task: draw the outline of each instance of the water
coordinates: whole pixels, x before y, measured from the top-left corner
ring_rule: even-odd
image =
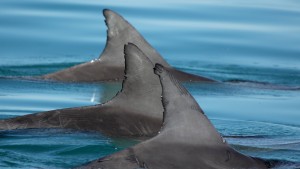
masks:
[[[170,64],[182,70],[196,74],[208,76],[224,83],[220,84],[184,84],[198,102],[216,127],[231,145],[243,153],[261,158],[283,160],[300,163],[300,47],[300,2],[293,0],[269,0],[245,2],[236,0],[222,1],[217,0],[201,1],[188,0],[184,1],[155,1],[144,2],[135,0],[131,1],[85,0],[66,0],[62,1],[54,0],[0,0],[0,118],[7,118],[36,112],[62,108],[97,104],[111,98],[120,88],[120,83],[105,84],[97,83],[89,84],[61,83],[27,80],[19,77],[41,75],[97,58],[103,49],[106,38],[106,29],[101,9],[106,8],[114,10],[122,15],[139,30],[144,37],[159,51]],[[136,143],[136,140],[119,140],[105,137],[96,133],[86,133],[62,130],[19,130],[21,131],[0,132],[0,168],[68,168],[80,165],[96,158],[113,153]],[[287,165],[282,168],[296,168]]]

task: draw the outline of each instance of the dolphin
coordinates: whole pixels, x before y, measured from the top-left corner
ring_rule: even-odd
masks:
[[[81,64],[56,72],[44,75],[39,78],[48,80],[63,81],[84,82],[107,81],[122,81],[124,77],[124,66],[125,68],[123,52],[124,45],[128,43],[132,43],[139,47],[144,53],[148,56],[152,63],[159,63],[163,65],[171,72],[181,81],[197,81],[212,82],[213,80],[203,77],[183,72],[175,69],[170,66],[162,57],[143,37],[137,30],[120,15],[108,9],[104,9],[103,12],[105,18],[105,22],[108,28],[107,33],[107,38],[106,45],[102,53],[99,58],[90,62],[85,63]]]
[[[269,168],[263,160],[257,158],[253,158],[239,153],[229,146],[225,140],[216,130],[212,124],[204,114],[200,107],[191,95],[166,68],[159,64],[156,64],[154,72],[159,76],[162,87],[162,101],[164,109],[163,124],[161,129],[157,136],[134,146],[103,158],[98,159],[78,168],[83,169],[93,168],[106,169],[193,169],[264,169]]]
[[[113,98],[105,103],[92,106],[62,109],[26,115],[8,119],[0,120],[0,130],[24,129],[35,128],[60,128],[97,131],[109,136],[122,137],[137,137],[141,138],[154,136],[159,130],[161,126],[163,117],[163,108],[160,100],[162,91],[159,79],[153,72],[154,65],[138,47],[130,43],[124,47],[125,61],[125,77],[123,81],[121,91]]]

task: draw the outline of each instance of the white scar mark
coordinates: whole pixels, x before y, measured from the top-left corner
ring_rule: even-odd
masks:
[[[69,125],[67,124],[70,124],[72,120],[70,119],[69,119],[66,121],[64,121],[61,117],[60,115],[59,117],[59,121],[60,125],[58,125],[62,128],[66,128],[65,127]]]
[[[28,126],[28,122],[22,127],[20,128],[27,128]]]
[[[76,122],[75,124],[74,122],[74,124],[78,130],[82,130],[81,129]]]
[[[10,130],[14,129],[17,125],[14,125],[12,128],[12,125],[8,122],[5,123],[7,129]]]
[[[50,120],[51,122],[51,118],[52,119],[59,115],[60,113],[60,111],[56,111],[56,113],[54,113],[54,115],[46,119],[43,119],[39,120],[38,125],[38,127],[42,128],[40,127],[46,127],[43,125],[47,125],[47,127],[54,128],[55,128],[60,125],[55,125],[51,124]]]
[[[6,129],[10,130],[17,129],[27,128],[28,124],[28,122],[22,125],[16,124],[12,124],[9,122],[5,122],[6,128]]]
[[[72,120],[70,119],[66,121],[64,121],[60,115],[61,113],[60,111],[56,111],[52,116],[48,118],[43,120],[39,120],[38,124],[40,128],[41,127],[44,125],[47,125],[47,127],[52,128],[63,128],[67,126]],[[53,120],[54,118],[54,124],[51,124],[51,120]],[[59,123],[56,123],[57,122]]]

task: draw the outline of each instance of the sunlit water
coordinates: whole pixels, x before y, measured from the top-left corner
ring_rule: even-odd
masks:
[[[111,98],[120,88],[120,84],[91,84],[57,83],[22,79],[21,76],[39,75],[72,66],[98,57],[104,47],[106,38],[106,29],[102,12],[102,8],[109,8],[121,14],[139,30],[144,36],[164,57],[171,65],[185,71],[210,77],[223,82],[222,84],[185,84],[221,134],[238,150],[246,154],[267,159],[276,159],[299,163],[300,159],[300,21],[300,2],[283,0],[245,1],[232,0],[226,1],[211,0],[207,1],[154,1],[144,2],[140,1],[60,0],[0,0],[0,118],[5,118],[54,109],[97,104]],[[22,130],[18,131],[0,131],[0,168],[71,168],[138,143],[133,140],[119,140],[108,138],[97,133],[84,133],[68,130]]]

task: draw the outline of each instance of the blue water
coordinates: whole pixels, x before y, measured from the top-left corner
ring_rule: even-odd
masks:
[[[106,29],[101,9],[106,8],[114,10],[122,15],[139,30],[142,35],[158,50],[171,65],[185,71],[209,77],[224,82],[220,84],[184,84],[196,99],[216,127],[232,146],[246,154],[267,159],[277,159],[300,163],[300,20],[300,2],[293,0],[264,0],[244,1],[234,0],[222,1],[218,0],[200,1],[191,0],[179,1],[145,1],[71,0],[0,0],[0,118],[7,118],[36,112],[62,108],[97,104],[109,99],[120,89],[120,84],[116,83],[103,84],[99,83],[88,84],[62,83],[29,80],[19,77],[45,74],[97,58],[103,49],[106,41]],[[136,143],[136,140],[120,140],[103,136],[96,133],[84,133],[68,130],[22,130],[18,131],[0,131],[0,168],[68,168],[80,165],[96,158],[113,153]],[[285,166],[282,168],[294,168]]]

